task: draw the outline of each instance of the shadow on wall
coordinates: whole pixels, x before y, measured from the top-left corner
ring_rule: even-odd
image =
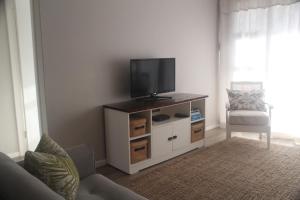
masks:
[[[108,99],[107,103],[111,103],[119,101],[128,100],[130,96],[130,69],[129,64],[130,66],[129,60],[131,59],[127,58],[124,58],[126,59],[112,60],[109,64],[110,70],[110,78],[109,82],[112,82],[111,86],[107,85],[111,90],[111,92],[110,90],[112,96]]]
[[[85,101],[87,102],[76,102],[81,106],[73,110],[66,110],[66,114],[60,119],[58,126],[53,126],[50,134],[58,143],[67,148],[81,144],[86,144],[92,148],[95,152],[96,160],[101,160],[105,159],[105,141],[104,112],[103,105],[121,101],[128,100],[130,95],[129,83],[130,79],[129,66],[129,58],[117,60],[107,63],[105,68],[99,69],[98,73],[102,73],[102,75],[98,74],[99,80],[96,84],[99,84],[99,91],[94,91],[86,94],[91,95],[97,95],[97,99],[92,99],[92,96],[86,96],[83,98],[73,99],[76,101]],[[103,77],[103,73],[108,75]],[[86,100],[90,98],[90,102]],[[101,80],[100,78],[105,78]]]
[[[99,107],[95,107],[84,111],[75,113],[67,119],[63,120],[57,128],[57,130],[53,130],[53,132],[49,132],[50,136],[55,140],[61,145],[66,148],[67,148],[82,144],[86,144],[90,147],[95,150],[96,158],[99,159],[104,157],[103,137],[99,130],[100,130],[103,125],[103,116],[99,111]]]
[[[102,144],[103,150],[102,148],[103,158],[101,159],[106,159],[106,144],[105,140],[106,142],[105,129],[105,121],[104,108],[103,106],[99,106],[98,108],[99,112],[99,118],[100,124],[98,125],[100,125],[99,129],[100,127],[100,132],[99,132],[101,135],[102,140]],[[97,150],[98,149],[95,149],[95,154]]]
[[[127,100],[130,98],[130,81],[129,58],[124,58],[126,59],[113,60],[106,65],[110,68],[109,79],[106,79],[108,83],[104,85],[110,90],[105,93],[100,93],[99,101],[99,105],[83,113],[78,113],[77,118],[70,121],[70,124],[65,128],[70,130],[70,127],[78,127],[74,130],[77,134],[77,140],[78,144],[84,142],[95,150],[95,155],[97,160],[101,160],[105,159],[106,152],[105,151],[105,127],[104,110],[103,105]]]
[[[129,64],[130,59],[128,58],[123,58],[125,59],[113,60],[111,61],[108,66],[110,67],[110,82],[112,82],[113,87],[111,87],[111,96],[107,99],[106,97],[106,102],[105,102],[100,106],[96,109],[99,111],[99,134],[101,134],[102,143],[103,149],[101,150],[97,149],[97,146],[95,150],[97,155],[97,150],[103,152],[104,158],[106,154],[105,141],[105,124],[104,109],[103,105],[117,102],[129,100],[130,98],[130,62]]]

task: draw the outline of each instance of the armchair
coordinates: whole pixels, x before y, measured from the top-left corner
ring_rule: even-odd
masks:
[[[226,133],[227,139],[231,139],[231,132],[250,132],[259,133],[261,138],[262,133],[267,133],[267,145],[268,149],[270,148],[271,128],[271,112],[273,108],[271,105],[266,103],[267,110],[266,112],[262,111],[250,110],[231,110],[229,104],[226,104]],[[231,82],[231,89],[234,90],[246,90],[244,91],[263,89],[263,85],[262,82]]]

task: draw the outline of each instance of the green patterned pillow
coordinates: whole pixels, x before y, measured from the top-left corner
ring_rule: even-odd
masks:
[[[43,135],[39,144],[35,151],[35,152],[28,151],[25,155],[24,165],[25,169],[46,184],[53,190],[62,196],[67,200],[75,200],[79,185],[79,175],[75,166],[72,160],[66,152],[56,143],[52,140],[49,136]]]
[[[66,151],[61,147],[51,138],[47,135],[43,134],[39,143],[35,150],[35,152],[47,153],[50,154],[64,156],[69,157]]]

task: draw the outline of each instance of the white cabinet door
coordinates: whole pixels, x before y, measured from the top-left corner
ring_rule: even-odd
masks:
[[[180,120],[173,123],[173,141],[173,150],[175,150],[186,147],[191,143],[191,129],[190,120],[188,119],[183,119],[185,120]]]
[[[171,154],[172,152],[172,143],[173,129],[172,125],[162,125],[164,126],[154,127],[153,128],[151,139],[152,147],[151,145],[152,158],[156,158],[164,155]]]

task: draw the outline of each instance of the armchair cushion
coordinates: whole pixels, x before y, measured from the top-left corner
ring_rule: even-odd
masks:
[[[264,100],[264,90],[245,90],[247,91],[241,90],[233,90],[227,89],[228,96],[230,105],[230,110],[251,110],[262,111],[266,111],[266,108]]]
[[[234,111],[230,111],[229,116],[229,123],[232,125],[268,125],[269,123],[269,116],[267,112],[259,111],[240,110],[236,110]]]

